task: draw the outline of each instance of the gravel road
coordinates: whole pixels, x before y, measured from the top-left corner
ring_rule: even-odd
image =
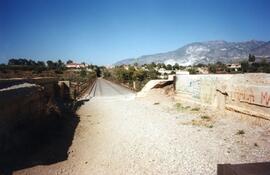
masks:
[[[169,98],[156,92],[146,97],[136,99],[135,94],[126,89],[99,78],[94,88],[96,92],[92,94],[93,98],[82,106],[78,111],[80,118],[80,122],[77,128],[72,145],[69,150],[69,156],[67,160],[54,164],[34,167],[18,171],[14,174],[37,174],[42,175],[48,174],[52,175],[61,174],[79,175],[100,174],[163,174],[212,175],[216,174],[217,163],[245,163],[252,162],[269,161],[270,157],[270,132],[268,127],[255,125],[230,117],[226,118],[222,117],[216,117],[211,127],[189,124],[192,121],[201,120],[200,114],[195,112],[186,112],[180,111],[175,108],[175,102]],[[244,130],[246,134],[238,135],[236,134],[239,129]]]

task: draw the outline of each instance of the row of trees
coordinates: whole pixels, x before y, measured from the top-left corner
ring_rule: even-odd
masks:
[[[64,62],[61,60],[55,61],[49,60],[45,62],[43,61],[35,61],[31,59],[27,59],[23,58],[15,59],[14,58],[9,60],[7,65],[5,64],[0,64],[0,71],[5,72],[7,72],[7,70],[22,71],[33,71],[33,73],[40,73],[45,70],[51,70],[56,71],[54,72],[58,74],[61,73],[67,69]],[[105,69],[106,68],[102,66],[92,65],[93,64],[86,66],[88,67],[81,68],[80,74],[83,76],[88,75],[86,74],[87,68],[90,69],[91,69],[95,72],[97,76],[101,76],[101,73],[103,69]],[[74,62],[71,60],[69,60],[65,63],[70,64]],[[87,65],[84,63],[80,63],[85,65]]]
[[[132,88],[134,82],[136,85],[136,89],[134,90],[140,90],[149,80],[158,78],[159,74],[154,68],[155,67],[150,68],[151,66],[147,70],[133,66],[123,67],[125,66],[120,66],[110,69],[103,69],[103,74],[104,78],[121,83],[125,84]]]
[[[259,72],[270,73],[270,63],[265,59],[261,59],[261,61],[257,61],[256,63],[256,59],[255,55],[249,54],[248,60],[246,61],[242,61],[241,63],[242,71],[243,73],[248,72]]]
[[[19,66],[17,65],[24,66],[45,66],[45,63],[42,61],[37,61],[37,62],[33,60],[29,59],[30,60],[21,58],[19,59],[11,59],[8,61],[8,65],[12,66],[16,66],[14,65]]]
[[[245,73],[247,72],[252,73],[261,72],[266,73],[270,73],[270,63],[265,60],[263,60],[259,62],[253,62],[251,63],[247,61],[243,61],[241,62],[242,72]]]
[[[33,71],[33,73],[39,73],[45,70],[54,70],[56,74],[57,73],[62,73],[66,68],[64,62],[60,61],[62,60],[54,61],[50,60],[46,61],[46,63],[43,61],[35,61],[31,59],[27,59],[23,58],[15,59],[14,58],[9,60],[7,65],[3,64],[0,65],[0,68],[2,72],[4,72],[8,70],[21,71]]]
[[[270,73],[270,63],[265,59],[257,60],[256,62],[256,58],[255,56],[250,54],[248,60],[241,61],[240,63],[241,67],[238,72],[239,73]],[[208,69],[209,73],[237,73],[231,69],[230,69],[224,64],[220,62],[215,63],[217,64],[210,64],[208,65]]]
[[[61,69],[65,68],[65,64],[60,60],[56,61],[56,62],[49,60],[46,62],[47,64],[43,61],[36,61],[29,59],[20,58],[18,59],[10,59],[8,62],[8,66],[18,66],[35,67],[48,67],[50,69]]]
[[[173,64],[175,65],[161,63],[157,63],[157,64],[153,62],[150,64],[144,64],[141,66],[139,67],[144,67],[150,70],[153,69],[157,68],[158,69],[163,68],[167,70],[180,70],[186,68],[183,66],[181,66],[177,63]],[[135,62],[134,66],[138,67],[138,64],[136,63]]]

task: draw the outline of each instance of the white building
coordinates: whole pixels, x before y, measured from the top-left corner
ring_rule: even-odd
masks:
[[[237,63],[238,64],[228,64],[226,65],[228,69],[229,68],[231,70],[235,71],[239,71],[241,68],[241,64]]]
[[[165,68],[161,68],[157,70],[159,71],[158,72],[163,75],[166,74],[168,75],[169,73],[170,75],[173,70],[166,70]]]
[[[70,63],[68,64],[66,64],[67,69],[68,68],[75,69],[85,68],[89,66],[86,64]]]

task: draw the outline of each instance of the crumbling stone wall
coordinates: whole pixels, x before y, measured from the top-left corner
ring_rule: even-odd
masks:
[[[0,89],[0,155],[9,151],[13,149],[17,149],[21,145],[31,140],[31,135],[36,132],[43,130],[42,132],[49,128],[52,123],[62,117],[62,112],[64,108],[65,103],[68,103],[69,97],[66,96],[67,87],[58,86],[57,81],[41,81],[40,85],[27,83],[20,84],[16,84],[5,88]]]

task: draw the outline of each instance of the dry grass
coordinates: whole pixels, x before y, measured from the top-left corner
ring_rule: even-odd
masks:
[[[197,126],[201,127],[212,128],[214,127],[215,120],[212,117],[204,115],[199,118],[197,118],[187,122],[183,122],[180,124],[189,125]]]
[[[211,118],[209,116],[205,115],[203,115],[202,117],[201,115],[201,119],[209,120]]]
[[[191,111],[197,111],[195,112],[200,111],[200,108],[196,107],[194,108],[192,108]]]
[[[178,111],[182,111],[190,109],[190,106],[184,106],[180,103],[176,103],[175,106],[177,110]]]
[[[245,131],[243,130],[238,130],[236,134],[237,135],[244,135],[245,133]]]

